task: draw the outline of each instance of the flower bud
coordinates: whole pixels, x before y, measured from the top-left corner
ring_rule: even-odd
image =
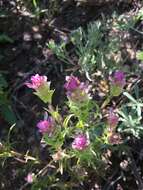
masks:
[[[114,86],[115,85],[116,85],[122,88],[125,86],[126,81],[125,80],[125,76],[123,72],[121,71],[116,71],[114,74],[112,82]]]
[[[33,173],[28,173],[28,174],[25,179],[27,182],[28,183],[30,184],[33,183],[35,176],[35,174]]]
[[[112,79],[111,80],[111,90],[110,88],[111,92],[111,95],[114,96],[119,96],[122,92],[125,85],[126,84],[125,77],[124,73],[121,71],[116,71],[114,74]]]
[[[39,74],[35,74],[37,75],[32,76],[30,80],[30,82],[26,82],[25,85],[29,88],[31,88],[35,90],[34,94],[38,96],[44,103],[50,103],[51,105],[52,98],[54,91],[55,90],[50,90],[50,82],[47,81],[47,77],[45,76],[40,76]]]

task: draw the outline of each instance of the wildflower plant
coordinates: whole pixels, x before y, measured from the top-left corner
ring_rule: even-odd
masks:
[[[120,70],[115,70],[117,71],[113,72],[113,74],[109,76],[109,80],[110,88],[109,92],[106,97],[105,101],[103,102],[102,107],[103,107],[107,106],[110,101],[111,101],[113,97],[117,97],[123,93],[124,92],[124,88],[126,84],[126,76],[124,72]]]
[[[54,107],[52,104],[52,99],[54,91],[50,89],[50,82],[47,82],[47,76],[41,76],[37,74],[31,77],[31,81],[24,83],[30,88],[34,89],[39,98],[48,106],[44,108],[46,111],[46,117],[37,122],[36,127],[40,134],[41,138],[41,142],[48,146],[51,162],[54,167],[52,177],[52,181],[46,178],[45,187],[53,182],[55,186],[57,184],[56,179],[56,175],[64,175],[64,172],[69,172],[73,177],[78,173],[78,169],[87,171],[92,168],[100,175],[100,170],[110,162],[106,156],[108,151],[121,150],[126,148],[122,134],[131,135],[139,139],[143,135],[142,120],[142,109],[143,105],[142,101],[139,97],[139,88],[135,90],[136,99],[131,95],[123,90],[126,84],[126,75],[120,70],[116,70],[110,78],[110,91],[109,95],[110,97],[110,102],[114,96],[117,97],[122,93],[129,101],[123,105],[114,108],[110,107],[108,112],[106,118],[102,114],[102,105],[100,109],[100,104],[93,99],[90,93],[91,87],[89,83],[81,81],[77,76],[72,75],[66,76],[63,88],[67,97],[66,107],[68,105],[68,111],[62,115],[58,106]],[[39,184],[37,175],[33,176],[29,173],[26,179],[28,184],[32,182],[32,188]],[[76,177],[76,180],[81,182],[86,177],[85,173],[81,176]]]
[[[112,96],[119,96],[121,94],[126,83],[125,78],[125,74],[121,71],[116,71],[111,79],[111,87],[110,92]]]
[[[52,98],[54,91],[50,89],[49,82],[47,82],[47,77],[36,74],[31,77],[31,82],[26,82],[26,85],[30,88],[34,89],[38,95],[38,96],[43,102],[48,103],[48,107],[45,108],[46,112],[48,112],[47,117],[37,122],[37,128],[42,137],[42,141],[48,146],[51,157],[53,159],[53,163],[58,163],[60,173],[63,174],[63,171],[68,169],[71,170],[76,165],[81,167],[82,166],[86,168],[89,167],[97,168],[104,164],[102,157],[108,148],[108,145],[117,144],[122,143],[120,134],[116,131],[120,120],[118,114],[111,108],[106,122],[101,122],[102,118],[101,111],[96,101],[92,99],[90,92],[91,86],[87,83],[82,81],[77,77],[73,75],[67,76],[65,79],[65,83],[63,87],[65,91],[67,98],[66,104],[70,110],[65,115],[61,115],[58,107],[53,107],[52,102]],[[117,72],[111,82],[122,89],[125,84],[125,78],[123,72]],[[73,164],[71,166],[71,160],[74,160]],[[48,98],[50,93],[50,99]]]
[[[65,63],[69,65],[75,65],[74,69],[79,68],[81,72],[84,72],[88,80],[92,80],[92,76],[96,71],[100,71],[104,74],[109,71],[110,72],[114,70],[120,69],[124,61],[123,60],[122,55],[120,55],[120,50],[122,47],[121,38],[119,34],[117,33],[122,31],[122,27],[120,27],[121,25],[118,20],[118,15],[113,14],[111,18],[107,18],[107,19],[103,16],[101,20],[98,20],[94,22],[89,23],[85,28],[81,27],[78,28],[70,33],[68,37],[68,40],[61,39],[60,43],[57,43],[52,40],[50,40],[47,44],[48,48],[55,54],[58,59]],[[68,51],[68,45],[70,44],[72,48],[72,52],[74,52],[74,60],[72,56],[73,54]],[[124,30],[128,30],[127,23],[123,22]],[[119,65],[120,63],[120,67],[119,69]]]
[[[64,86],[65,87],[68,100],[68,105],[70,109],[70,112],[74,114],[79,120],[83,121],[88,119],[89,110],[92,109],[92,105],[90,93],[89,94],[90,87],[88,83],[81,82],[77,77],[71,76],[67,76],[66,78],[66,82]]]
[[[50,82],[47,81],[47,77],[45,76],[40,76],[39,74],[35,74],[37,75],[32,76],[29,83],[28,80],[25,84],[27,87],[35,90],[34,94],[38,96],[44,103],[51,103],[52,96],[54,92],[54,90],[50,90]]]
[[[70,35],[68,40],[63,40],[58,44],[57,44],[52,40],[49,41],[47,45],[48,47],[57,57],[59,59],[67,64],[78,65],[77,69],[78,68],[80,67],[83,72],[85,72],[87,78],[90,79],[91,74],[97,69],[104,70],[105,70],[107,65],[109,65],[108,62],[110,63],[110,68],[111,64],[111,58],[108,58],[110,53],[114,51],[115,51],[115,46],[116,42],[115,41],[114,45],[109,42],[106,37],[106,43],[105,41],[103,42],[104,35],[104,31],[106,33],[108,30],[108,26],[104,23],[108,23],[104,20],[102,22],[98,20],[99,21],[93,22],[88,24],[86,31],[84,28],[80,27],[77,29],[72,31]],[[68,52],[66,47],[68,43],[72,44],[76,57],[75,61],[73,61],[71,56]],[[118,49],[117,46],[116,49]],[[108,51],[110,50],[111,52]]]

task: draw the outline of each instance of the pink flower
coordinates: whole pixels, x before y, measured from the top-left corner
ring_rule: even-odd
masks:
[[[80,82],[78,78],[73,76],[68,76],[67,75],[66,80],[67,81],[64,86],[66,90],[71,91],[75,90],[76,89],[80,86]]]
[[[68,98],[74,102],[83,102],[90,99],[90,95],[88,93],[90,88],[89,85],[84,83],[85,82],[80,82],[78,78],[73,76],[68,76],[67,75],[66,80],[67,81],[64,86],[67,91],[67,93],[66,93]]]
[[[37,123],[37,128],[38,128],[40,133],[45,134],[46,133],[50,134],[52,132],[53,128],[53,121],[51,117],[50,117],[46,120],[42,120]]]
[[[80,134],[76,136],[72,144],[72,148],[75,149],[79,150],[83,150],[89,145],[89,141],[86,135],[82,134]]]
[[[36,90],[40,87],[44,85],[47,81],[47,77],[45,76],[41,76],[38,74],[34,75],[33,75],[30,80],[30,82],[26,82],[25,85],[28,87]]]
[[[25,179],[28,183],[33,183],[34,178],[34,174],[32,173],[28,173],[28,174]]]
[[[114,86],[115,85],[116,85],[123,88],[125,85],[126,81],[125,80],[125,76],[123,72],[121,71],[116,71],[113,76],[112,82]]]
[[[114,113],[112,109],[111,109],[109,113],[109,115],[107,119],[108,124],[111,128],[115,128],[117,125],[119,121],[119,117]]]

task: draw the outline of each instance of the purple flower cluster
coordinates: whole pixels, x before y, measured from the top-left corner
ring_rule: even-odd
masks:
[[[80,86],[80,82],[78,78],[73,76],[68,76],[67,75],[66,80],[67,81],[64,86],[67,91],[71,91],[75,90]]]
[[[90,97],[88,93],[89,91],[89,85],[85,84],[86,83],[80,82],[80,80],[78,78],[71,75],[72,76],[67,76],[66,78],[66,82],[64,86],[67,91],[67,97],[74,102],[83,102],[89,99],[90,99]]]
[[[83,150],[88,147],[89,143],[89,141],[86,135],[82,134],[80,134],[76,136],[72,144],[72,148],[78,150]]]
[[[112,84],[115,85],[116,85],[122,88],[125,86],[126,82],[125,78],[125,74],[121,71],[116,71],[113,76],[112,80]]]
[[[53,120],[50,116],[47,120],[42,120],[37,123],[37,128],[38,128],[40,133],[44,134],[48,133],[46,134],[50,134],[53,130],[54,124],[53,125]]]
[[[36,90],[42,86],[46,84],[47,80],[47,77],[45,76],[40,76],[39,74],[35,74],[37,75],[33,75],[30,79],[30,82],[26,82],[25,84],[28,88],[32,88],[32,89]]]

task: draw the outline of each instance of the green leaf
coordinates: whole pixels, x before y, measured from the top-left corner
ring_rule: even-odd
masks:
[[[5,158],[12,157],[12,154],[10,152],[6,152],[6,151],[2,153],[0,153],[0,158]]]
[[[14,113],[10,105],[8,105],[2,104],[4,105],[0,105],[0,111],[5,120],[9,123],[12,124],[16,123],[16,118]]]
[[[33,0],[33,4],[36,9],[37,7],[37,1],[35,0]]]
[[[72,116],[73,118],[74,114],[71,114],[65,118],[63,123],[63,127],[66,128],[68,127],[68,124]]]
[[[56,149],[56,150],[60,148],[63,144],[64,139],[63,139],[62,135],[60,136],[49,137],[46,133],[44,136],[44,141],[45,139],[46,144],[50,145],[52,148]]]
[[[49,92],[48,90],[48,93],[34,92],[34,94],[38,96],[44,103],[50,103],[51,105],[52,96],[54,92],[54,90],[50,90]],[[46,91],[45,90],[45,92],[46,92]]]
[[[7,35],[5,34],[1,34],[0,37],[0,43],[13,43],[15,41]]]
[[[123,89],[122,88],[118,86],[112,85],[110,91],[111,95],[114,96],[119,96],[121,94]]]
[[[139,103],[128,93],[126,92],[122,93],[130,100],[134,103],[137,104]]]
[[[33,93],[36,95],[45,103],[50,103],[50,105],[52,101],[52,97],[55,90],[50,90],[50,84],[45,83],[47,84],[45,85],[40,88],[35,92]]]
[[[0,74],[0,90],[2,88],[6,88],[8,85],[4,77],[2,77],[4,76]]]
[[[10,101],[9,101],[7,92],[3,90],[8,86],[8,85],[6,81],[3,76],[3,75],[0,74],[0,112],[5,120],[9,123],[12,124],[16,122],[16,118],[14,112],[13,112],[11,107],[10,105]]]
[[[54,110],[52,106],[49,106],[49,109],[45,108],[43,109],[45,110],[51,114],[52,118],[56,121],[58,122],[56,123],[62,123],[62,118],[60,114],[59,115],[58,105],[55,110]]]
[[[143,51],[139,51],[138,53],[137,51],[136,57],[138,60],[143,61]]]
[[[143,9],[141,8],[138,12],[136,16],[135,15],[135,20],[136,18],[138,22],[138,20],[143,20]]]
[[[82,120],[78,121],[78,123],[76,124],[76,128],[81,129],[85,128],[84,127],[84,124]]]

